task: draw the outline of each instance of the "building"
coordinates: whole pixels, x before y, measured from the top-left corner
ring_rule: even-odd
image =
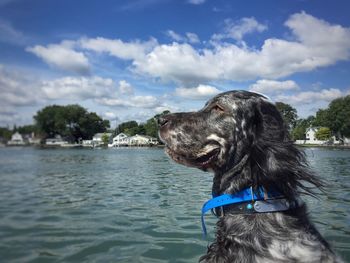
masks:
[[[62,135],[57,135],[53,138],[49,138],[45,140],[45,144],[48,146],[60,146],[64,144],[68,144],[68,141],[63,140],[61,136]]]
[[[113,147],[128,146],[129,144],[129,138],[126,134],[122,133],[119,134],[113,138],[113,139],[112,143],[107,146],[109,147]]]
[[[113,142],[112,143],[108,145],[108,147],[112,147],[129,146],[150,146],[157,145],[159,144],[158,139],[150,136],[144,135],[140,135],[136,134],[136,135],[130,137],[123,133],[119,134],[113,138]]]
[[[23,137],[20,133],[16,132],[13,135],[12,133],[11,139],[12,140],[8,141],[7,145],[14,146],[26,145],[25,144],[25,143],[23,139]]]
[[[158,140],[155,138],[148,136],[144,135],[140,135],[136,134],[136,135],[129,137],[129,145],[132,146],[151,146],[156,145],[158,144]]]
[[[321,145],[326,143],[328,141],[318,140],[316,138],[316,134],[319,129],[319,127],[308,127],[310,128],[306,129],[305,138],[305,140],[296,140],[295,144],[306,144]]]
[[[107,135],[108,137],[109,142],[111,139],[112,133],[98,133],[94,135],[92,139],[92,142],[91,142],[93,146],[94,147],[98,146],[102,146],[104,144],[103,140],[103,136]]]
[[[319,127],[311,127],[307,129],[305,134],[306,142],[304,143],[309,144],[323,144],[327,141],[320,140],[317,140],[316,135],[316,134],[319,129]]]

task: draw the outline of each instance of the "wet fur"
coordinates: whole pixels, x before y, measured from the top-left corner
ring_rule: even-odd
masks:
[[[245,91],[232,91],[218,95],[208,102],[203,109],[197,112],[169,114],[160,119],[160,137],[166,144],[168,154],[176,161],[183,164],[214,172],[212,191],[216,195],[227,193],[234,193],[251,186],[255,187],[262,186],[267,189],[277,189],[284,194],[286,198],[293,200],[301,194],[314,195],[312,188],[323,187],[321,183],[308,168],[304,156],[291,142],[281,116],[274,105],[261,95]],[[328,244],[321,236],[308,218],[305,205],[285,212],[263,213],[246,215],[226,214],[220,217],[217,223],[217,231],[215,240],[208,248],[207,254],[199,259],[204,262],[342,262],[335,255]],[[198,163],[198,157],[215,148],[221,149],[214,161]]]

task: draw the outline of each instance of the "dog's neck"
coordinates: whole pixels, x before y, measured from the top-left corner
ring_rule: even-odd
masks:
[[[250,169],[249,162],[249,154],[245,154],[238,163],[224,172],[215,172],[213,181],[213,185],[212,190],[213,196],[217,196],[222,194],[225,193],[233,193],[239,191],[241,188],[253,186],[251,185],[245,185],[249,182],[237,182],[236,184],[232,184],[232,182],[236,176],[237,176],[245,170]]]

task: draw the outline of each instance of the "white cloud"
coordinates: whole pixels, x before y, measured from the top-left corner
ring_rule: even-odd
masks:
[[[216,63],[214,55],[209,51],[202,55],[197,52],[190,44],[185,44],[173,43],[169,45],[160,45],[154,48],[154,50],[148,54],[146,58],[142,60],[133,62],[136,71],[140,73],[145,73],[154,77],[158,77],[164,80],[171,80],[181,82],[189,82],[210,79],[218,79],[220,72],[220,65],[211,64]]]
[[[157,45],[157,41],[153,38],[146,42],[142,42],[137,40],[132,42],[124,42],[119,39],[108,39],[99,37],[92,39],[81,39],[80,44],[82,48],[95,51],[100,53],[105,52],[112,56],[122,59],[127,60],[138,60],[143,58],[147,52],[149,52],[153,47]]]
[[[255,33],[253,32],[258,32],[260,33],[266,30],[267,30],[267,26],[258,22],[254,17],[245,17],[237,21],[233,21],[232,19],[226,19],[225,22],[224,32],[220,34],[214,34],[212,38],[215,40],[219,40],[223,39],[230,38],[234,39],[238,41],[241,41],[246,34]]]
[[[172,30],[167,30],[166,33],[166,35],[170,37],[172,39],[179,42],[185,41],[184,40],[183,36],[180,35]]]
[[[40,96],[38,96],[38,91],[34,80],[26,76],[21,72],[19,72],[6,68],[2,65],[0,65],[0,94],[1,92],[0,101],[1,107],[14,106],[29,106],[34,105],[40,100]]]
[[[59,44],[51,44],[46,47],[44,46],[38,45],[31,47],[26,48],[27,51],[32,53],[44,60],[48,64],[63,70],[72,72],[80,74],[88,74],[90,71],[90,67],[89,62],[86,56],[82,52],[78,52],[73,49],[74,43],[70,41],[64,41]]]
[[[134,94],[134,89],[131,84],[124,80],[120,80],[122,81],[119,81],[119,85],[118,89],[121,94],[127,94],[129,95]]]
[[[199,86],[192,88],[181,88],[183,87],[176,88],[175,93],[176,96],[182,97],[188,99],[207,99],[221,92],[220,90],[219,90],[215,87],[207,85],[199,85]]]
[[[195,43],[199,43],[200,41],[200,40],[197,34],[189,32],[188,33],[187,31],[186,36],[189,42],[195,44]]]
[[[173,40],[179,42],[186,42],[190,43],[195,44],[200,42],[200,40],[197,34],[190,32],[186,32],[185,36],[183,36],[179,34],[172,30],[167,30],[166,33],[166,35],[170,37]]]
[[[113,122],[117,121],[118,122],[120,120],[118,115],[114,112],[109,111],[105,112],[99,114],[103,116],[103,119],[107,119],[111,121],[115,121]]]
[[[116,85],[112,79],[93,76],[95,77],[66,77],[42,82],[41,88],[46,98],[51,100],[60,99],[65,99],[69,100],[76,99],[83,100],[88,99],[92,99],[104,97],[109,97],[115,95],[117,91]]]
[[[188,0],[187,2],[190,4],[196,5],[200,5],[206,2],[206,0]]]
[[[96,103],[97,102],[102,105],[108,106],[119,107],[125,107],[146,108],[155,108],[161,105],[160,104],[160,103],[155,96],[132,96],[131,97],[125,98],[106,98],[96,99]]]
[[[325,102],[329,102],[337,98],[345,95],[343,92],[338,89],[330,88],[332,89],[323,89],[319,91],[305,91],[298,93],[297,94],[288,96],[289,95],[280,95],[275,98],[276,101],[281,101],[286,102],[293,105],[298,105],[311,104],[317,102],[323,101]]]
[[[263,79],[259,80],[248,88],[252,91],[270,94],[273,93],[291,90],[298,90],[299,88],[298,84],[292,80],[280,81],[272,80]]]
[[[198,50],[186,43],[174,43],[166,45],[158,45],[141,60],[134,60],[133,64],[137,72],[142,73],[165,80],[170,80],[182,83],[197,82],[212,80],[231,80],[238,81],[259,78],[275,79],[288,76],[297,72],[305,72],[331,65],[339,61],[349,59],[350,47],[350,34],[349,29],[336,25],[332,25],[303,12],[291,16],[285,23],[292,31],[296,40],[292,41],[272,38],[265,41],[261,49],[251,49],[227,43],[215,42],[214,47]],[[246,30],[241,30],[240,34],[234,37],[239,38]],[[310,37],[306,36],[308,32],[312,32]],[[323,34],[327,33],[327,37]]]

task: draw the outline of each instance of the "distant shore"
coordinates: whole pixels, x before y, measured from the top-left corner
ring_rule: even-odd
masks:
[[[321,148],[329,148],[346,149],[350,149],[350,145],[327,145],[311,144],[294,144],[297,146],[308,148],[312,147],[312,148],[316,147]]]

